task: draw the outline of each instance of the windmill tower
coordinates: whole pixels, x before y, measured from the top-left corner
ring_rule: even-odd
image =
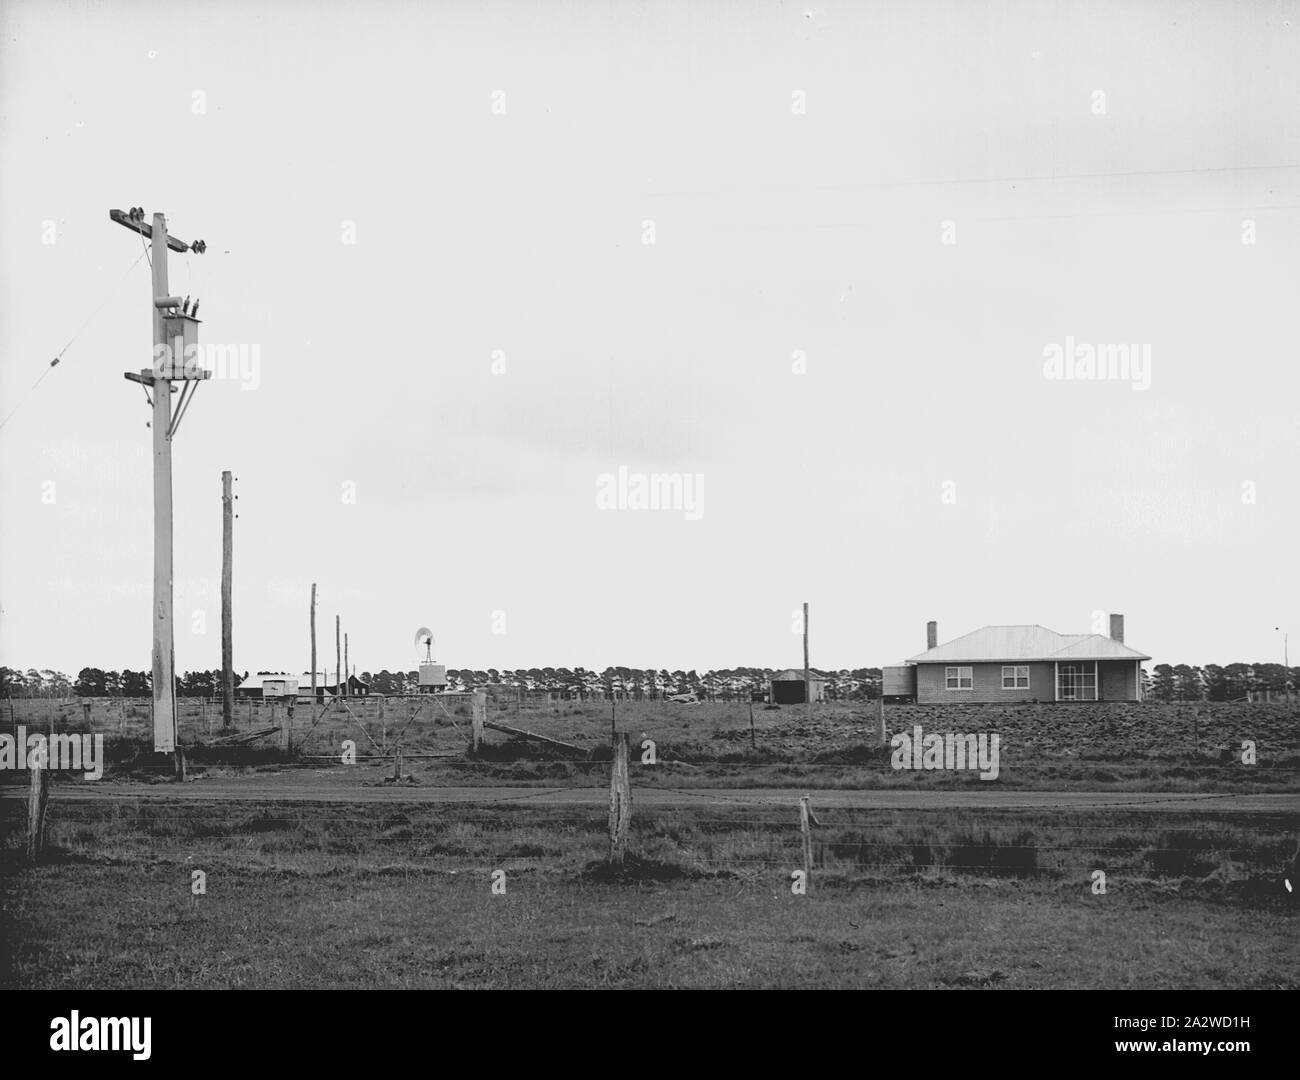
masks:
[[[432,656],[432,646],[434,642],[434,636],[431,630],[422,626],[415,635],[415,647],[424,652],[419,661],[418,688],[421,693],[436,693],[445,690],[447,682],[445,665],[434,663]]]

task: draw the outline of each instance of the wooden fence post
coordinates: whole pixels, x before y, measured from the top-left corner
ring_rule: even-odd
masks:
[[[35,755],[28,762],[31,778],[28,807],[27,856],[30,862],[35,860],[43,853],[45,834],[45,821],[49,790],[49,771],[46,767],[46,759],[49,752],[48,743],[46,750]]]
[[[881,745],[885,745],[887,741],[884,698],[882,693],[878,701],[878,710],[880,733],[880,739]]]
[[[620,866],[624,861],[632,811],[629,771],[629,734],[624,732],[615,735],[612,741],[613,750],[610,779],[609,852],[609,862]]]
[[[810,796],[806,795],[800,798],[800,821],[805,889],[810,891],[813,859],[813,852],[810,816]]]
[[[756,739],[753,702],[752,697],[749,703],[749,720],[751,736],[751,750],[756,752]]]
[[[477,756],[480,750],[486,717],[486,692],[482,690],[477,690],[473,692],[472,705],[472,754]]]

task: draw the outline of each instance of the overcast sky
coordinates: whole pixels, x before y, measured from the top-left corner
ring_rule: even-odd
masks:
[[[8,3],[0,11],[0,414],[16,410],[0,432],[0,662],[18,667],[150,669],[152,489],[148,406],[122,372],[150,366],[150,281],[139,237],[108,220],[109,208],[165,211],[174,236],[208,242],[207,254],[171,256],[171,292],[201,297],[201,341],[243,347],[250,366],[201,385],[175,441],[176,670],[220,667],[221,470],[236,474],[234,645],[237,670],[307,669],[309,584],[318,582],[322,658],[340,613],[358,671],[415,667],[414,630],[433,627],[436,657],[452,667],[793,665],[802,659],[794,612],[808,600],[814,667],[880,666],[920,652],[929,618],[943,641],[990,623],[1040,623],[1063,633],[1091,632],[1096,612],[1124,612],[1128,643],[1164,662],[1280,661],[1281,626],[1300,631],[1297,582],[1300,6],[1295,3],[391,3]],[[596,494],[619,471],[689,477],[694,509],[602,509]],[[1117,343],[1151,363],[1126,379],[1052,379],[1046,360]]]

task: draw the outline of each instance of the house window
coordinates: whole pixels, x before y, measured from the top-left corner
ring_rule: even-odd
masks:
[[[1025,665],[1002,665],[1002,686],[1003,690],[1028,689],[1030,685],[1029,676],[1029,667]]]
[[[973,669],[969,666],[950,666],[945,668],[945,682],[947,690],[968,690],[973,688]]]
[[[1097,701],[1097,666],[1095,661],[1090,663],[1061,663],[1058,668],[1058,696],[1060,700],[1071,701]]]

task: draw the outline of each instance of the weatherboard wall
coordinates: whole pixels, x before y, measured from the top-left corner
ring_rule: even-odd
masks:
[[[1029,662],[1030,686],[1026,689],[1002,689],[1002,661],[964,664],[917,664],[917,703],[941,704],[1030,702],[1034,700],[1050,702],[1055,699],[1053,663],[1047,662]],[[946,688],[946,671],[947,666],[964,666],[972,668],[973,686],[968,690],[950,690]]]

